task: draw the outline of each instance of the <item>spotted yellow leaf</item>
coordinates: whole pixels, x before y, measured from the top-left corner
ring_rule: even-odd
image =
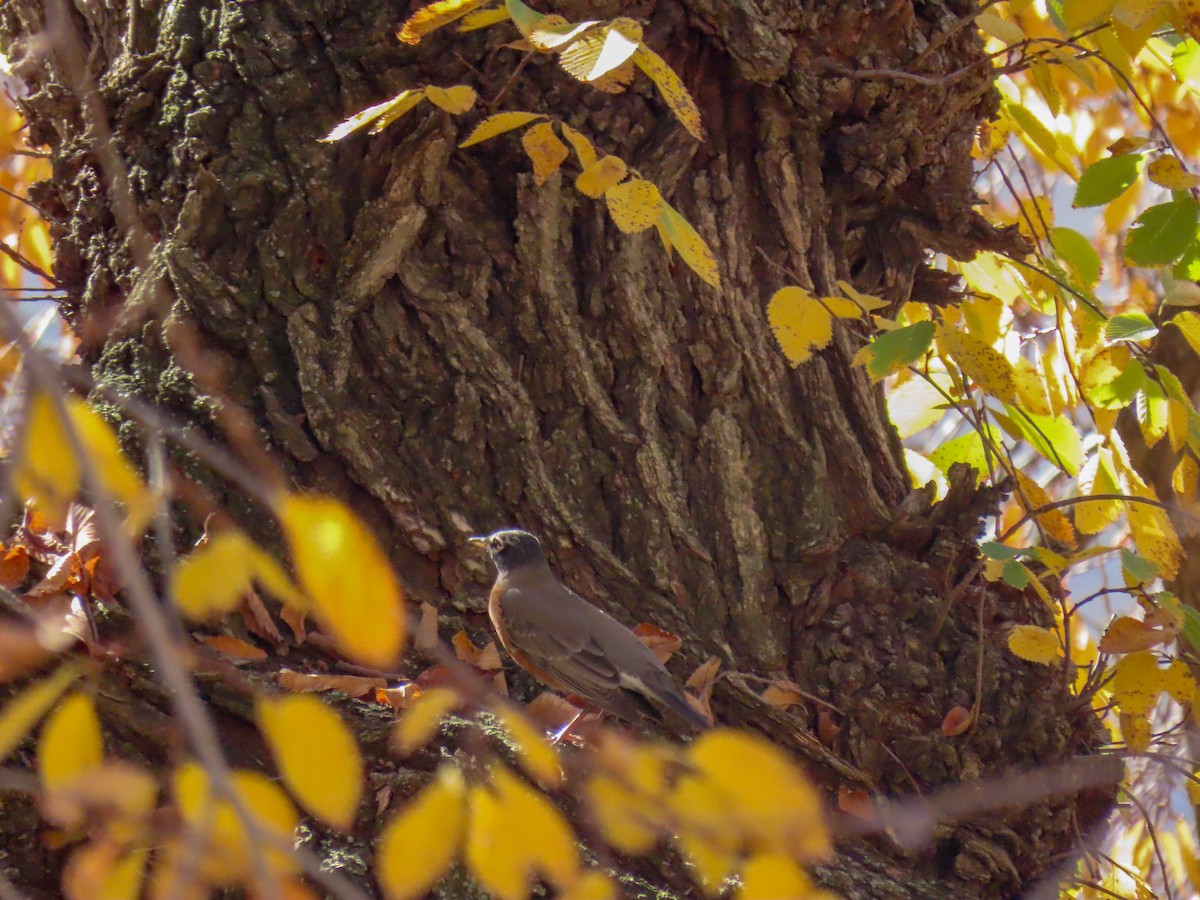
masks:
[[[1110,687],[1113,697],[1123,713],[1132,716],[1146,716],[1157,702],[1164,689],[1166,670],[1160,668],[1156,654],[1150,649],[1127,654],[1116,662]]]
[[[828,311],[804,287],[790,286],[781,289],[772,296],[767,309],[768,322],[784,354],[793,365],[798,365],[810,359],[815,351],[825,348],[832,341],[833,330],[832,319]]]
[[[442,0],[419,9],[405,21],[396,36],[402,42],[408,44],[416,44],[426,35],[466,15],[489,0]]]
[[[511,130],[518,128],[533,121],[546,118],[543,114],[519,111],[510,111],[496,114],[488,117],[479,123],[467,138],[459,144],[459,148],[465,148],[485,141]]]
[[[1166,511],[1146,503],[1128,502],[1126,508],[1130,531],[1139,552],[1148,560],[1156,564],[1165,579],[1173,579],[1178,572],[1182,553],[1182,546]],[[1147,496],[1150,491],[1134,486],[1131,493]]]
[[[699,109],[679,77],[658,54],[642,44],[634,53],[632,57],[634,63],[651,78],[665,101],[682,125],[698,140],[704,140],[705,136]]]
[[[521,142],[533,166],[534,180],[536,184],[541,185],[545,183],[569,156],[569,149],[556,134],[552,125],[547,121],[532,126],[522,134]]]
[[[602,158],[586,167],[576,181],[576,187],[580,192],[593,199],[599,199],[609,189],[624,179],[628,172],[628,168],[623,159],[610,155]]]
[[[1122,493],[1113,464],[1111,451],[1102,447],[1098,452],[1088,459],[1079,472],[1079,492],[1082,497],[1096,494],[1109,495]],[[1090,500],[1073,505],[1074,522],[1077,529],[1084,534],[1097,534],[1115,521],[1120,515],[1122,505],[1120,500]]]
[[[1072,547],[1076,545],[1076,533],[1071,523],[1060,509],[1050,509],[1037,515],[1037,521],[1048,536],[1065,545]],[[1053,499],[1045,489],[1022,471],[1016,470],[1017,480],[1024,498],[1031,508],[1026,509],[1027,514],[1052,503]]]
[[[660,218],[664,230],[672,245],[687,265],[705,282],[715,288],[720,288],[720,275],[716,259],[708,245],[690,223],[663,199]]]
[[[942,352],[956,362],[969,377],[984,391],[1007,402],[1016,402],[1016,386],[1012,365],[1005,356],[970,333],[944,328],[939,330],[938,339]]]
[[[412,900],[425,896],[450,868],[462,845],[466,820],[466,787],[460,772],[452,763],[445,763],[438,770],[433,780],[397,815],[386,824],[378,841],[375,857],[377,878],[387,900]]]
[[[597,161],[597,154],[590,140],[580,132],[568,125],[562,123],[561,127],[563,135],[574,150],[582,170],[586,170]]]
[[[618,228],[625,233],[636,233],[652,226],[660,217],[664,202],[656,185],[642,179],[635,178],[610,187],[604,195],[608,210]]]
[[[1063,651],[1060,638],[1056,633],[1048,629],[1032,625],[1017,625],[1009,632],[1008,645],[1010,651],[1022,659],[1041,664],[1050,664],[1062,657]]]
[[[1147,176],[1155,183],[1170,190],[1189,190],[1200,185],[1200,176],[1187,172],[1183,167],[1178,158],[1172,155],[1163,155],[1148,165],[1146,169]]]

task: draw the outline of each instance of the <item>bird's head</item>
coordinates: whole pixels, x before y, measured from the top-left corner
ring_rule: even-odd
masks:
[[[485,546],[499,574],[503,575],[523,565],[532,564],[545,564],[546,560],[539,541],[532,533],[518,529],[503,529],[484,536],[474,536],[468,539],[471,543]]]

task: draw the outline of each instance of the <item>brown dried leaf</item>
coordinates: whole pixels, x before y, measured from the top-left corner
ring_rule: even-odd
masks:
[[[0,544],[0,573],[0,586],[10,590],[16,589],[27,577],[29,570],[29,555],[27,549],[21,545],[6,549]]]
[[[661,664],[665,665],[672,655],[682,647],[682,639],[675,635],[651,623],[644,622],[632,629],[634,633],[651,651]]]
[[[940,735],[944,737],[952,737],[961,735],[971,728],[975,719],[973,712],[960,705],[950,709],[945,716],[940,727]]]
[[[502,670],[503,664],[495,641],[490,641],[480,653],[475,664],[477,667],[486,672]]]
[[[832,711],[822,705],[818,710],[817,721],[818,740],[826,747],[832,747],[835,739],[842,729],[834,720]]]
[[[288,643],[275,624],[274,620],[266,608],[256,590],[252,586],[244,595],[239,608],[245,626],[251,633],[267,641],[277,648],[285,647]]]
[[[839,786],[838,793],[838,806],[840,810],[855,817],[872,822],[875,818],[874,806],[869,794],[865,791],[859,790],[851,790],[843,786]]]
[[[301,673],[284,669],[275,676],[276,683],[287,690],[299,693],[317,692],[335,690],[356,698],[371,694],[377,689],[388,687],[384,678],[348,675],[332,675]]]
[[[293,634],[294,640],[297,645],[304,644],[307,640],[308,635],[306,627],[306,613],[296,610],[292,605],[284,605],[280,614],[282,619],[289,627]]]
[[[698,667],[686,681],[686,686],[692,690],[694,694],[685,693],[686,699],[711,723],[715,722],[715,717],[711,705],[712,692],[720,665],[719,657],[713,656]]]
[[[421,612],[421,618],[414,637],[414,648],[423,651],[435,648],[439,645],[438,630],[438,609],[424,600],[420,604]]]
[[[1129,653],[1148,649],[1175,639],[1180,630],[1179,621],[1168,613],[1167,617],[1155,616],[1153,621],[1141,621],[1128,616],[1119,616],[1111,622],[1097,645],[1100,652],[1112,654]],[[1161,622],[1162,627],[1155,627]]]
[[[777,708],[786,709],[794,705],[803,704],[803,695],[794,683],[784,680],[775,680],[763,692],[761,697],[764,701]]]
[[[216,635],[200,637],[200,642],[212,648],[225,655],[238,659],[253,661],[260,661],[268,658],[267,652],[245,641],[229,635]]]
[[[421,688],[414,682],[408,682],[393,688],[377,688],[374,693],[374,699],[376,703],[389,706],[394,710],[398,711],[410,705],[422,692]]]

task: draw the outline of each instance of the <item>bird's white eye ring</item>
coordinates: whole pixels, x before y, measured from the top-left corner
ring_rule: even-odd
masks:
[[[501,549],[503,545],[503,541],[498,537],[492,539],[491,543],[492,549],[497,551]]]

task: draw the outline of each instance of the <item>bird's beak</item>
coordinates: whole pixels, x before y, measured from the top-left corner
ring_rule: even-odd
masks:
[[[482,545],[487,543],[488,536],[484,535],[474,535],[467,538],[468,543]]]

